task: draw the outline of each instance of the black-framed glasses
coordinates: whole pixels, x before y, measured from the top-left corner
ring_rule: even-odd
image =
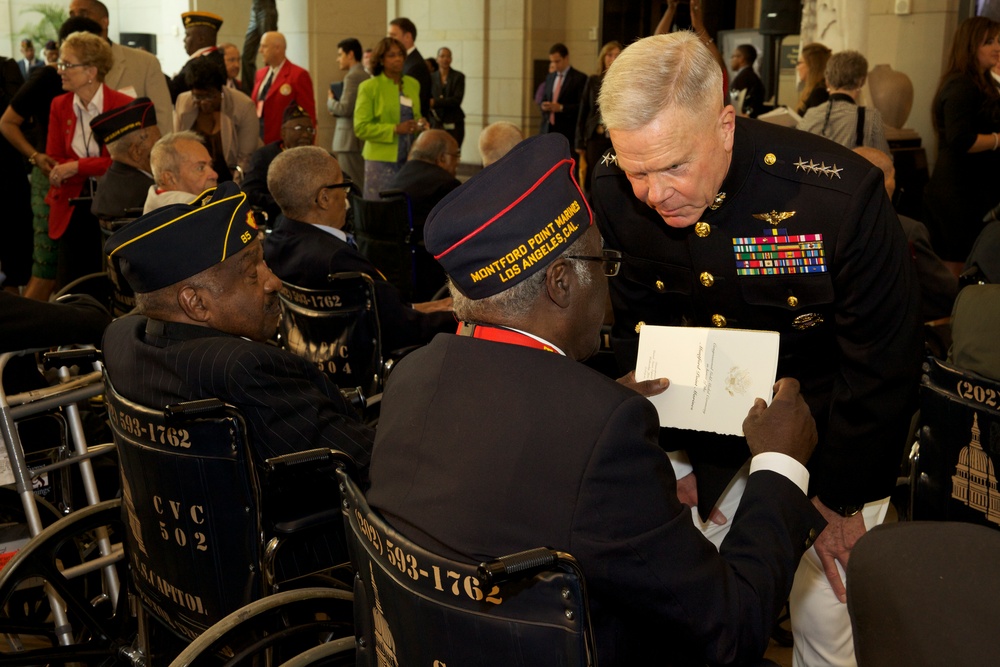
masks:
[[[61,72],[79,67],[84,67],[89,66],[85,63],[69,63],[64,61],[60,61],[56,63],[56,68]]]
[[[566,259],[570,259],[601,262],[604,275],[608,277],[613,277],[618,274],[621,264],[621,252],[616,250],[608,249],[602,249],[602,257],[590,256],[565,256]]]
[[[324,190],[335,189],[344,189],[349,191],[352,186],[354,185],[352,180],[348,178],[344,178],[341,183],[325,185],[318,190],[321,192]],[[317,202],[318,198],[319,194],[317,194]]]
[[[315,135],[316,131],[314,127],[310,126],[296,125],[286,128],[290,130],[296,132],[301,132],[310,135]]]

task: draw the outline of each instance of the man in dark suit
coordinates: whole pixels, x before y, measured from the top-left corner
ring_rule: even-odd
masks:
[[[393,20],[389,23],[388,35],[402,43],[406,50],[406,57],[404,64],[403,74],[415,78],[420,85],[420,108],[423,115],[430,115],[430,103],[432,84],[428,66],[420,52],[415,46],[415,40],[417,36],[417,28],[409,18],[401,17]]]
[[[756,118],[763,110],[765,91],[762,81],[753,68],[757,55],[756,49],[751,44],[743,44],[735,47],[730,60],[730,69],[736,74],[732,80],[730,91],[731,97],[735,100],[741,91],[745,91],[741,108],[742,113],[752,118]]]
[[[364,143],[354,134],[353,117],[357,96],[358,86],[371,77],[361,65],[362,49],[360,42],[354,38],[347,38],[338,43],[337,61],[341,70],[346,72],[338,95],[334,95],[333,88],[328,92],[327,111],[336,118],[332,149],[345,174],[363,191],[364,187],[364,160],[360,154]]]
[[[572,144],[574,140],[581,98],[587,82],[587,76],[571,66],[568,49],[564,44],[558,43],[552,46],[549,53],[549,59],[554,69],[546,78],[541,106],[542,114],[541,133],[557,132],[563,135]]]
[[[204,398],[218,398],[238,407],[248,424],[250,440],[261,459],[313,448],[331,448],[344,452],[363,470],[368,464],[372,431],[358,422],[338,391],[312,364],[279,348],[264,344],[276,332],[280,310],[276,296],[281,283],[265,264],[256,222],[244,195],[234,183],[226,182],[194,203],[169,205],[143,216],[113,235],[104,246],[111,260],[136,293],[138,315],[118,319],[107,329],[103,346],[106,370],[115,389],[126,398],[151,407]]]
[[[131,209],[142,210],[149,188],[154,185],[150,160],[152,147],[160,138],[153,102],[148,98],[139,98],[122,107],[110,110],[94,118],[89,125],[100,141],[106,145],[112,161],[111,166],[98,180],[98,188],[91,205],[91,212],[98,218],[136,217],[127,211]]]
[[[26,81],[29,73],[32,68],[44,65],[43,61],[35,57],[35,50],[31,39],[26,39],[21,40],[20,48],[23,58],[16,61],[23,79]]]
[[[419,135],[411,149],[408,160],[393,179],[389,188],[404,192],[409,197],[414,233],[418,242],[422,242],[424,222],[432,209],[445,196],[461,184],[455,177],[460,158],[459,145],[451,134],[443,130],[427,130]],[[413,293],[415,300],[430,299],[445,283],[445,275],[440,266],[422,247],[415,256],[417,277]]]
[[[256,104],[261,126],[261,137],[265,144],[278,140],[285,110],[293,104],[302,108],[310,118],[314,128],[316,123],[315,96],[312,82],[308,71],[288,61],[285,56],[287,44],[284,36],[278,32],[268,32],[263,35],[260,46],[260,52],[265,66],[256,72],[252,98]]]
[[[358,250],[350,245],[353,240],[345,232],[347,192],[350,182],[345,183],[337,160],[321,147],[307,146],[285,150],[273,160],[268,171],[268,187],[282,212],[264,242],[264,256],[269,267],[281,280],[307,289],[323,289],[329,286],[328,275],[339,272],[360,272],[368,274],[374,281],[383,349],[388,351],[426,343],[439,331],[454,331],[454,319],[450,312],[450,300],[408,306],[402,302],[398,292]]]
[[[627,46],[605,75],[599,101],[613,146],[595,169],[593,199],[595,214],[608,246],[623,253],[622,273],[611,287],[615,318],[613,345],[622,367],[634,367],[638,329],[643,323],[766,330],[780,332],[778,375],[798,378],[818,425],[820,441],[809,464],[813,502],[830,524],[800,564],[790,599],[796,664],[852,665],[854,658],[842,571],[858,538],[884,520],[915,403],[920,361],[917,281],[901,228],[884,189],[881,171],[843,147],[807,134],[740,117],[720,98],[721,71],[709,48],[690,32],[649,37]],[[676,461],[682,498],[699,507],[701,530],[717,544],[724,536],[746,476],[747,443],[743,438],[665,429],[662,439]]]
[[[761,467],[750,476],[747,498],[721,554],[691,525],[689,509],[678,502],[672,469],[656,438],[658,419],[654,406],[632,388],[659,394],[667,385],[661,379],[624,387],[579,363],[597,349],[608,289],[606,276],[617,270],[617,260],[605,254],[582,192],[571,176],[569,143],[560,136],[541,135],[527,140],[444,199],[426,223],[427,245],[449,272],[460,335],[442,335],[402,360],[388,380],[372,462],[369,501],[398,530],[429,549],[472,562],[541,545],[569,552],[581,563],[589,590],[598,664],[693,664],[743,662],[761,658],[799,558],[824,523],[805,495],[805,462],[815,440],[815,426],[793,380],[782,379],[770,408],[759,398],[743,423]],[[508,258],[523,244],[534,249],[527,257]]]
[[[203,57],[207,58],[221,71],[226,71],[228,77],[227,66],[224,53],[217,45],[217,34],[223,22],[223,18],[213,13],[198,11],[190,11],[180,14],[185,27],[184,47],[189,59],[177,74],[171,80],[169,85],[172,102],[176,104],[177,97],[190,89],[186,79],[189,64],[193,59]]]

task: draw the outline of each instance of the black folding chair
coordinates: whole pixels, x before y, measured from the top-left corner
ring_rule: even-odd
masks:
[[[581,570],[570,555],[542,548],[524,552],[477,565],[442,557],[415,544],[385,522],[378,513],[370,508],[352,478],[342,471],[338,475],[351,558],[356,570],[354,586],[358,665],[462,665],[466,667],[548,665],[593,665],[595,656],[585,584]]]
[[[405,303],[412,300],[414,286],[417,280],[415,255],[417,250],[417,240],[414,235],[412,213],[409,198],[402,191],[392,190],[379,193],[382,199],[378,201],[367,200],[355,194],[350,195],[350,207],[353,223],[353,230],[360,252],[385,275],[386,279],[398,289]]]
[[[847,570],[847,603],[852,623],[856,657],[859,667],[937,667],[943,665],[967,667],[994,664],[1000,654],[1000,636],[996,631],[996,605],[1000,595],[1000,571],[997,567],[997,555],[1000,551],[1000,533],[979,526],[947,522],[904,522],[878,526],[861,538],[852,550]]]

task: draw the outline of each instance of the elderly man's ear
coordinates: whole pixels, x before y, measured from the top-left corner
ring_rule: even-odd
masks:
[[[179,307],[185,314],[187,318],[193,321],[201,323],[206,323],[211,317],[210,306],[205,299],[205,290],[192,285],[186,285],[178,291],[177,298]]]
[[[550,300],[560,308],[568,308],[571,302],[571,289],[577,285],[576,275],[568,260],[560,258],[554,261],[546,270],[546,288]]]

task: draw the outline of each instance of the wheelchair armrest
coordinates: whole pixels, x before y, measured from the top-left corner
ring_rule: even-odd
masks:
[[[328,448],[316,448],[282,455],[266,459],[265,463],[268,473],[275,474],[283,474],[301,464],[326,464],[337,459],[336,452]],[[315,465],[311,465],[310,469],[315,468]]]
[[[89,364],[102,360],[102,354],[100,350],[93,348],[82,348],[78,349],[61,350],[48,352],[43,355],[43,363],[45,369],[49,369],[60,368],[65,366]]]
[[[487,585],[501,584],[510,581],[524,579],[544,570],[550,569],[561,555],[558,551],[544,547],[540,547],[505,556],[486,562],[480,563],[477,572],[480,580]]]
[[[358,412],[363,411],[369,403],[361,387],[357,387],[350,389],[340,389],[340,392],[345,401]]]

